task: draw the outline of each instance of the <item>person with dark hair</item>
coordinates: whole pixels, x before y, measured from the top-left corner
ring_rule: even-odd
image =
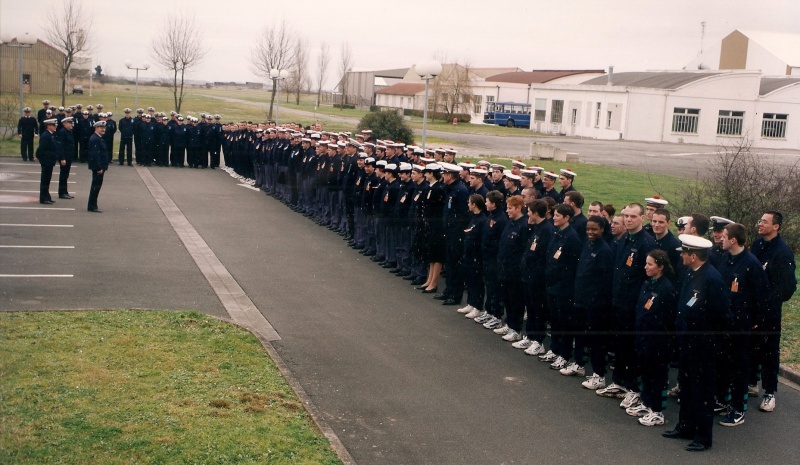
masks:
[[[710,222],[709,218],[702,214],[695,213],[690,216],[691,220],[687,224],[684,231],[685,234],[694,235],[700,237],[704,237],[709,229],[710,227]]]
[[[443,301],[442,305],[458,305],[462,301],[465,285],[461,265],[463,254],[464,231],[469,222],[468,201],[468,190],[460,180],[461,167],[448,163],[442,164],[444,171],[442,177],[445,187],[445,203],[443,217],[445,235],[446,273],[445,278],[446,288],[441,294],[437,294],[434,298]]]
[[[484,268],[483,273],[486,290],[485,313],[475,318],[475,322],[482,324],[487,329],[497,329],[503,325],[502,319],[504,312],[502,301],[502,286],[498,279],[497,258],[500,237],[508,221],[505,209],[503,193],[497,190],[493,190],[487,194],[486,201],[488,216],[487,221],[484,225],[481,248]]]
[[[603,205],[601,214],[610,223],[612,218],[616,215],[616,208],[611,204],[607,204]]]
[[[571,221],[571,225],[577,234],[582,243],[586,243],[586,226],[587,218],[583,215],[582,210],[584,199],[583,195],[579,191],[573,190],[565,193],[563,202],[568,205],[573,209],[574,214],[570,221]]]
[[[471,215],[470,222],[465,230],[464,249],[462,264],[464,271],[465,284],[467,293],[467,305],[457,311],[465,314],[465,317],[473,319],[483,313],[485,290],[483,274],[483,265],[481,245],[484,226],[487,221],[485,212],[486,208],[483,196],[476,193],[469,196],[468,204]]]
[[[572,344],[567,342],[567,333],[574,311],[575,275],[581,250],[581,242],[570,223],[574,210],[568,205],[562,204],[557,206],[553,218],[555,231],[547,252],[547,261],[545,271],[547,286],[548,307],[550,312],[551,332],[551,343],[550,350],[538,358],[545,362],[551,362],[550,368],[558,370],[567,367],[567,362],[572,356]]]
[[[730,293],[732,320],[726,339],[725,344],[719,354],[717,369],[717,404],[727,416],[718,423],[723,426],[738,426],[744,422],[748,393],[751,331],[755,323],[767,310],[767,298],[769,294],[769,282],[766,274],[757,258],[744,247],[747,242],[747,231],[741,224],[731,223],[722,229],[721,245],[724,252],[720,259],[718,269]],[[729,401],[729,410],[723,404]]]
[[[562,197],[555,188],[555,181],[560,178],[553,170],[543,172],[542,180],[543,186],[540,192],[540,198],[548,197],[553,199],[556,204],[561,203]]]
[[[650,219],[651,231],[654,237],[657,249],[663,250],[669,257],[672,269],[677,271],[669,276],[675,286],[679,284],[677,276],[679,275],[678,271],[682,264],[679,249],[681,243],[672,233],[669,229],[671,216],[669,211],[664,208],[659,208],[653,211]]]
[[[546,353],[543,344],[546,335],[546,325],[549,318],[547,306],[547,296],[545,272],[549,243],[554,233],[554,225],[547,219],[548,203],[540,198],[526,204],[528,211],[528,239],[522,256],[521,275],[527,317],[524,338],[511,345],[516,348],[523,349],[527,355],[539,355]]]
[[[598,395],[606,397],[625,397],[619,405],[623,408],[631,407],[639,401],[638,384],[636,380],[638,376],[638,365],[636,358],[634,333],[636,318],[636,308],[638,292],[647,278],[644,267],[647,254],[656,246],[652,236],[643,230],[644,208],[641,204],[631,203],[623,211],[624,224],[627,232],[617,245],[615,249],[614,272],[612,290],[612,300],[615,316],[611,331],[616,334],[614,343],[615,365],[612,380],[612,384],[596,391]]]
[[[435,293],[438,289],[438,283],[445,258],[444,231],[442,219],[445,202],[445,191],[442,183],[439,164],[434,164],[425,165],[424,175],[429,184],[425,197],[422,201],[422,215],[425,241],[421,248],[421,256],[424,262],[428,263],[429,268],[426,282],[416,288],[424,293]]]
[[[636,353],[640,368],[642,389],[640,402],[626,409],[626,413],[639,418],[639,423],[645,426],[663,425],[665,421],[663,411],[666,405],[669,366],[673,352],[673,339],[675,327],[677,293],[670,279],[674,272],[667,252],[655,248],[646,256],[645,271],[648,278],[640,289],[636,310]]]
[[[667,438],[693,440],[684,448],[688,451],[699,452],[711,448],[714,411],[714,395],[716,375],[715,360],[718,347],[718,333],[726,329],[730,320],[730,300],[722,278],[716,269],[708,263],[708,252],[712,245],[710,240],[685,234],[678,237],[682,243],[682,261],[687,270],[684,276],[678,300],[678,309],[676,321],[676,329],[679,358],[680,410],[678,423],[673,430],[662,433]]]
[[[563,202],[563,200],[568,192],[574,191],[577,189],[573,186],[574,180],[577,175],[570,167],[565,169],[560,169],[560,174],[558,179],[561,190],[559,194]]]
[[[778,384],[778,373],[780,352],[779,347],[781,331],[782,304],[790,299],[796,290],[797,284],[795,273],[796,266],[793,254],[780,235],[784,216],[778,211],[770,210],[764,213],[758,223],[759,238],[752,245],[752,253],[759,259],[770,283],[767,310],[756,322],[756,360],[761,363],[762,385],[765,394],[759,406],[760,411],[771,412],[775,407],[775,396]]]
[[[574,362],[559,371],[562,375],[573,376],[585,376],[586,349],[590,350],[592,365],[594,373],[583,384],[586,388],[596,390],[605,385],[607,347],[606,342],[611,318],[613,314],[611,307],[611,288],[613,273],[613,256],[609,247],[603,238],[604,231],[608,228],[606,220],[599,216],[592,216],[587,221],[586,226],[587,240],[583,245],[577,267],[574,288],[574,311],[568,321],[569,334],[574,334]],[[573,335],[566,339],[568,345],[572,345]],[[568,197],[574,192],[569,192]]]
[[[506,312],[506,320],[504,325],[494,330],[495,334],[502,335],[504,340],[512,343],[520,340],[525,310],[524,292],[522,286],[520,273],[521,259],[527,237],[527,222],[522,212],[524,206],[521,195],[513,195],[506,200],[508,221],[500,237],[498,246],[497,265],[497,275],[501,285],[503,302]]]

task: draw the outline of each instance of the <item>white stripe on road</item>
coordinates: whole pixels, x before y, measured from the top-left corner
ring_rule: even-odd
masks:
[[[255,333],[267,341],[276,341],[281,339],[276,331],[247,295],[197,231],[184,215],[161,185],[147,168],[136,166],[138,173],[203,275],[207,280],[227,312],[235,323]]]
[[[243,187],[256,191],[260,191],[260,188],[258,188],[248,184],[238,184],[238,186]]]
[[[35,248],[42,249],[74,249],[76,246],[57,246],[41,245],[43,246],[35,245],[0,245],[0,248],[20,248],[31,249]]]
[[[41,224],[0,224],[0,227],[46,227],[67,228],[71,228],[75,226],[71,225],[61,225]]]
[[[75,276],[71,274],[60,275],[40,274],[0,274],[0,278],[71,278]]]
[[[5,189],[0,189],[0,192],[24,193],[37,193],[37,194],[41,191],[37,190],[25,190]],[[77,192],[75,191],[68,191],[69,194],[74,194]]]
[[[63,207],[65,208],[53,207],[24,207],[4,206],[0,206],[0,209],[21,209],[28,210],[32,209],[37,210],[56,210],[69,211],[73,211],[76,209],[74,208],[69,208]]]
[[[28,171],[0,171],[0,174],[8,173],[17,174],[41,174],[41,172],[39,171],[32,171],[34,172]],[[78,173],[75,172],[70,172],[70,177]]]
[[[38,180],[28,180],[8,179],[0,179],[0,182],[23,182],[36,183],[40,183],[40,181]],[[73,184],[77,183],[74,181],[67,181],[67,183]]]
[[[20,163],[1,162],[0,161],[0,165],[4,165],[23,166],[30,166],[32,165],[30,164],[34,162],[21,163]]]

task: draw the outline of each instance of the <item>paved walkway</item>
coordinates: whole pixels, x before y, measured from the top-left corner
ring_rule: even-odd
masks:
[[[25,207],[0,209],[0,245],[38,245],[71,246],[75,249],[0,249],[0,274],[72,275],[68,278],[0,278],[0,310],[31,310],[97,308],[192,308],[226,318],[228,314],[143,179],[152,177],[281,339],[271,343],[354,459],[360,464],[381,463],[491,464],[502,463],[661,463],[672,459],[724,464],[793,462],[800,454],[796,433],[800,393],[782,385],[778,394],[778,409],[772,414],[759,413],[753,400],[746,424],[737,428],[716,427],[714,449],[697,457],[683,451],[683,442],[660,438],[661,428],[644,428],[621,410],[613,400],[600,398],[580,387],[578,379],[561,376],[455,312],[420,293],[347,247],[340,237],[289,210],[283,204],[241,185],[221,170],[111,167],[100,197],[101,215],[85,212],[89,176],[84,164],[76,167],[76,200],[58,201],[53,207],[75,210],[43,210],[32,192],[8,192],[36,190],[37,167],[34,163],[21,166],[1,164],[0,207]],[[668,427],[676,423],[678,406],[671,400],[667,411]],[[13,159],[2,157],[0,163],[13,163]]]

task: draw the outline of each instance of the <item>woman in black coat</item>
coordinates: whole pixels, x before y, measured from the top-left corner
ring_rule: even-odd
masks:
[[[445,191],[438,164],[426,165],[424,173],[429,184],[429,188],[422,203],[422,212],[425,235],[425,243],[422,247],[422,259],[429,263],[429,269],[427,281],[419,288],[425,293],[432,293],[436,291],[445,256],[445,241],[443,219],[442,221],[445,203]]]

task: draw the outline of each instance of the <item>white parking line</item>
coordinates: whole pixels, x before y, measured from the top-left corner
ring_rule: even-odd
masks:
[[[76,209],[74,208],[45,207],[24,207],[4,206],[0,206],[0,209],[24,209],[28,210],[32,209],[51,210],[73,211]]]
[[[260,191],[260,188],[255,187],[248,184],[238,184],[238,186],[243,187],[256,191]]]
[[[23,166],[31,166],[31,163],[33,162],[23,163],[16,163],[4,162],[0,162],[0,165],[4,165]]]
[[[36,183],[40,183],[40,180],[28,180],[8,179],[0,179],[0,182],[21,182]],[[77,182],[73,181],[67,181],[67,183],[75,184]]]
[[[41,245],[43,246],[35,245],[0,245],[0,248],[18,248],[31,249],[35,248],[42,249],[74,249],[76,246],[63,246]]]
[[[0,227],[46,227],[67,228],[71,228],[75,226],[69,225],[63,224],[65,225],[43,224],[0,224]]]
[[[57,275],[35,274],[26,274],[28,275],[20,274],[0,274],[0,278],[71,278],[75,276],[71,274]]]
[[[37,190],[25,190],[5,189],[0,189],[0,192],[24,193],[37,193],[37,194],[41,191]],[[77,192],[75,191],[68,191],[69,194],[73,194]]]
[[[35,174],[39,175],[42,173],[39,171],[0,171],[0,174],[8,173],[17,174]],[[77,174],[78,173],[72,172],[71,171],[70,176]]]

